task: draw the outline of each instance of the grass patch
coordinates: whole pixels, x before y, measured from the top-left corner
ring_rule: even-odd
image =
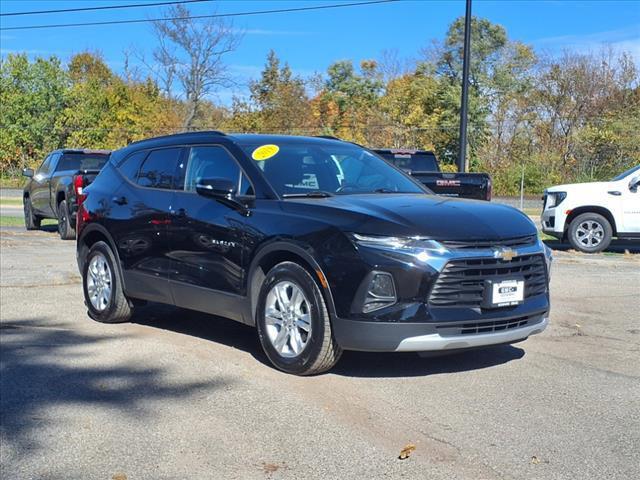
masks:
[[[541,213],[541,209],[535,208],[526,208],[522,211],[527,215],[532,216],[539,216]]]
[[[11,206],[22,206],[24,201],[20,198],[10,197],[0,197],[0,205]]]
[[[0,227],[10,227],[23,226],[25,225],[23,217],[11,216],[0,216]],[[53,219],[43,219],[41,223],[42,226],[51,225],[56,225],[57,221]]]
[[[8,189],[21,188],[25,185],[25,177],[21,176],[14,177],[2,176],[0,179],[0,188]]]
[[[557,238],[547,234],[541,231],[539,231],[539,235],[541,240],[544,241],[557,240]]]

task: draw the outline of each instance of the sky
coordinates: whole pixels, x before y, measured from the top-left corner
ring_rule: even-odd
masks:
[[[363,59],[379,58],[383,50],[396,51],[400,58],[416,59],[432,39],[443,39],[449,25],[455,18],[464,14],[465,0],[403,0],[398,2],[327,10],[239,17],[234,18],[234,28],[244,33],[239,48],[225,59],[239,86],[218,93],[218,101],[228,104],[233,96],[245,94],[248,80],[259,76],[269,50],[273,48],[281,59],[289,63],[294,73],[305,76],[324,71],[334,61],[348,59],[358,62]],[[473,0],[473,14],[504,26],[510,38],[531,45],[540,53],[557,54],[566,49],[583,52],[596,51],[604,44],[630,52],[640,66],[640,0],[605,0],[591,1],[569,0],[525,0],[507,1]],[[24,51],[32,57],[56,55],[66,60],[75,53],[86,50],[100,52],[111,67],[120,73],[124,67],[123,51],[132,48],[150,55],[155,43],[150,24],[142,24],[16,31],[0,31],[0,55]],[[0,27],[56,23],[69,23],[159,17],[163,11],[157,7],[87,12],[0,17]],[[343,0],[289,0],[270,1],[221,0],[190,5],[193,14],[221,13],[347,3]],[[153,2],[157,0],[0,0],[0,13]]]

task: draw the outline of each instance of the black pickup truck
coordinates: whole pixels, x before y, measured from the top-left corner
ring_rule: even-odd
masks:
[[[70,149],[62,149],[51,152],[36,171],[29,168],[23,170],[23,175],[29,178],[24,188],[23,197],[26,230],[34,230],[40,228],[40,221],[45,218],[53,218],[58,220],[58,231],[62,239],[74,239],[76,234],[75,230],[77,206],[82,197],[84,187],[91,183],[108,160],[111,152],[106,150]]]
[[[447,173],[440,170],[439,163],[434,153],[430,151],[403,149],[373,149],[374,152],[418,180],[435,193],[441,195],[490,201],[492,194],[492,183],[490,175],[485,173]]]

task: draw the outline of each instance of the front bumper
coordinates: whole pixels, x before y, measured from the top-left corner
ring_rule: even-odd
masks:
[[[483,334],[467,335],[443,336],[437,333],[433,334],[415,336],[406,338],[402,340],[395,350],[400,352],[419,351],[433,351],[462,349],[502,344],[512,343],[526,339],[531,335],[541,333],[548,325],[548,317],[542,317],[533,324],[518,328]]]
[[[517,308],[508,315],[490,318],[486,317],[455,322],[437,323],[415,322],[410,323],[374,322],[333,318],[333,330],[337,343],[346,350],[388,352],[431,351],[462,349],[516,342],[527,338],[531,335],[540,333],[547,327],[549,310],[546,310],[525,314]]]
[[[369,314],[358,314],[358,308],[352,308],[348,316],[332,312],[333,333],[338,344],[345,350],[374,351],[426,351],[453,350],[516,342],[543,331],[547,326],[550,307],[548,284],[551,256],[549,249],[538,238],[534,243],[514,247],[521,262],[502,259],[501,254],[506,248],[450,249],[438,255],[434,254],[423,262],[435,273],[425,274],[422,287],[414,291],[409,289],[407,282],[412,284],[421,277],[409,274],[414,272],[418,258],[407,271],[394,272],[399,291],[414,294],[401,296],[397,304]],[[488,279],[521,274],[531,283],[524,302],[520,305],[493,309],[484,307],[478,298],[469,296],[469,290],[455,298],[456,291],[450,287],[462,281],[461,289],[477,288],[478,279],[474,276],[479,272]],[[542,268],[546,286],[540,289],[540,269],[531,258],[544,255],[545,264]],[[441,275],[444,283],[435,294],[436,279]],[[376,269],[393,271],[380,261],[376,265]],[[457,279],[460,271],[470,274],[468,278]],[[452,265],[449,270],[444,269],[448,265]]]
[[[558,238],[562,238],[564,233],[564,227],[566,215],[561,208],[551,207],[553,208],[548,208],[543,211],[541,217],[541,221],[542,231],[547,234]]]

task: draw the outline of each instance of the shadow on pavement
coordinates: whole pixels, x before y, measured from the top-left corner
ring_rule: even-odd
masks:
[[[407,377],[466,371],[487,368],[522,358],[525,354],[523,349],[510,345],[501,345],[481,349],[452,353],[446,355],[422,357],[415,353],[374,353],[346,351],[338,363],[329,373],[353,377]],[[223,318],[182,309],[160,305],[149,305],[136,312],[134,322],[139,324],[192,336],[232,347],[250,353],[256,360],[274,369],[263,352],[254,328]]]
[[[625,253],[627,250],[631,253],[640,253],[640,240],[636,241],[619,239],[614,239],[605,251],[605,252],[616,253]],[[573,250],[571,243],[553,239],[555,240],[544,240],[544,242],[550,249],[561,251],[566,251]],[[576,253],[582,253],[576,251]],[[590,255],[588,254],[584,254],[582,255]]]
[[[145,407],[150,400],[179,398],[188,396],[195,391],[207,391],[225,384],[221,380],[193,383],[167,384],[165,369],[158,367],[146,367],[135,364],[123,365],[117,358],[108,364],[101,363],[95,353],[96,348],[115,348],[110,345],[113,340],[122,341],[125,336],[88,336],[55,324],[48,318],[1,323],[0,330],[2,344],[0,352],[1,365],[0,386],[0,431],[3,441],[8,441],[23,452],[48,447],[39,444],[37,436],[31,431],[44,429],[51,422],[61,422],[50,413],[64,405],[75,408],[82,404],[119,409],[125,413],[135,411],[137,416],[145,414]]]

